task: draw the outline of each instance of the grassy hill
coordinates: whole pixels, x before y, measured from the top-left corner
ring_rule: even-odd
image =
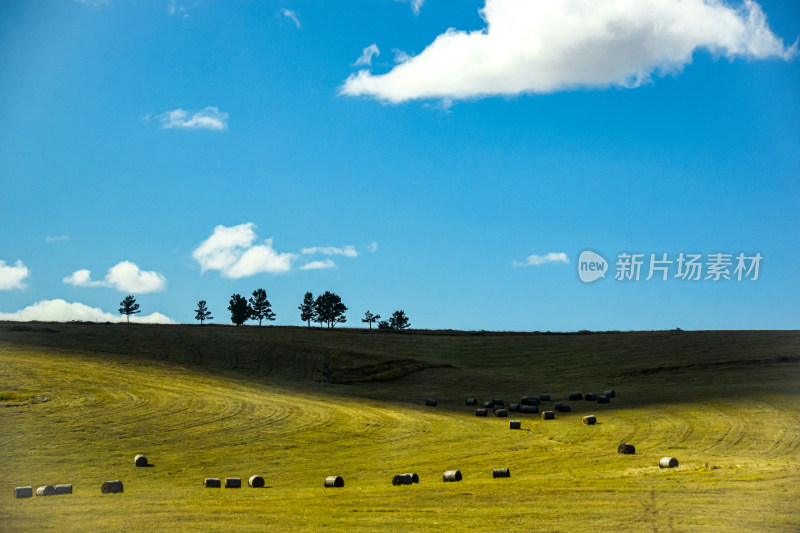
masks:
[[[568,334],[413,331],[396,334],[369,330],[261,327],[0,323],[0,454],[3,464],[0,486],[0,532],[55,528],[62,530],[312,530],[587,531],[797,530],[796,502],[800,500],[800,332],[621,332]],[[572,392],[601,392],[610,387],[618,394],[609,405],[578,401],[553,421],[511,412],[508,418],[478,418],[464,398],[517,400],[547,392],[557,402]],[[74,495],[14,500],[14,486],[73,483]],[[264,475],[267,489],[203,489],[204,477],[243,477]],[[418,472],[419,485],[393,487],[393,474]],[[122,479],[124,494],[100,494],[102,481]],[[459,468],[465,479],[458,483],[442,483],[442,471]],[[321,482],[330,474],[345,478],[343,489],[324,489]],[[658,469],[661,456],[675,456],[680,462],[678,469]],[[145,453],[154,467],[135,468],[134,454]],[[493,467],[511,469],[511,479],[492,479]],[[620,442],[635,444],[636,455],[616,454]],[[599,417],[596,427],[580,424],[586,413]],[[509,430],[509,419],[521,420],[523,431]],[[436,398],[438,407],[424,407],[426,398]]]

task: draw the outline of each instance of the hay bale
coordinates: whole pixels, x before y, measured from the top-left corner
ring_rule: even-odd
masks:
[[[225,488],[241,488],[241,478],[225,478]]]
[[[538,412],[538,406],[536,405],[522,405],[524,406],[520,406],[519,412],[521,413],[528,414],[537,414]]]
[[[664,457],[660,459],[659,464],[660,468],[673,468],[678,467],[679,464],[677,459],[673,457]]]
[[[551,401],[550,395],[548,394],[540,394],[539,398],[540,402],[547,402]]]
[[[407,473],[401,475],[406,475],[410,476],[413,483],[419,483],[419,477],[417,473]]]
[[[123,493],[123,486],[122,482],[118,480],[113,481],[107,481],[102,483],[101,490],[102,494],[115,493]]]
[[[45,486],[41,486],[37,488],[35,492],[36,496],[51,496],[56,495],[56,490],[54,486],[47,485]]]
[[[469,406],[476,406],[477,404],[477,399],[475,398],[467,398],[466,401],[466,405]]]
[[[207,488],[221,488],[222,484],[221,485],[221,480],[218,478],[205,478],[203,482],[203,486]]]
[[[543,420],[551,420],[555,419],[555,412],[553,411],[543,411],[541,414]]]
[[[56,494],[59,495],[72,494],[73,492],[73,488],[71,484],[58,484],[55,486]]]
[[[606,404],[606,403],[610,403],[610,400],[608,396],[604,395],[601,395],[597,397],[597,403]]]
[[[590,425],[595,425],[597,421],[595,416],[593,415],[587,415],[582,418],[582,420],[583,424]]]
[[[615,396],[615,392],[612,388],[612,390],[607,390],[603,392],[603,396],[604,395],[610,398],[614,398],[616,395]]]
[[[502,468],[498,469],[493,469],[493,478],[510,478],[510,470],[507,468]]]
[[[413,484],[413,479],[411,474],[398,474],[393,477],[392,483],[394,486],[405,485],[409,485]]]
[[[509,403],[508,410],[511,411],[515,411],[515,412],[519,411],[520,405],[521,404],[515,403],[511,403],[510,405]]]
[[[589,401],[596,401],[597,399],[597,395],[594,393],[586,393],[584,396],[584,400]]]
[[[265,481],[263,477],[259,475],[253,475],[248,479],[248,483],[249,487],[254,488],[261,488],[265,487]]]
[[[578,392],[569,394],[568,399],[571,401],[578,401],[583,399],[583,395],[581,393]]]
[[[436,407],[437,405],[437,401],[434,399],[427,399],[426,402],[426,406],[432,407]]]
[[[517,430],[521,429],[521,421],[517,420],[511,420],[509,426],[509,428],[513,430],[515,429]]]
[[[632,445],[623,443],[618,446],[618,453],[621,454],[635,454],[635,447]]]
[[[504,407],[505,405],[505,404],[504,400],[500,399],[494,399],[493,401],[493,405],[496,407]]]
[[[484,408],[491,409],[495,406],[494,405],[493,401],[485,401],[483,405],[484,405]]]
[[[462,480],[462,473],[458,470],[452,470],[450,471],[445,471],[443,475],[443,482],[457,482]]]
[[[135,466],[138,467],[144,467],[148,466],[148,461],[146,457],[142,454],[137,454],[134,459]]]
[[[22,487],[16,487],[14,491],[14,498],[29,498],[33,496],[33,490],[31,486],[24,486]]]
[[[529,405],[530,398],[526,396],[522,398],[519,403],[523,406]]]
[[[556,411],[561,412],[571,412],[571,408],[569,404],[563,402],[559,402],[554,406]]]
[[[327,488],[340,488],[344,486],[344,479],[340,476],[327,476],[324,482],[324,486]]]
[[[508,413],[506,409],[496,409],[494,412],[495,416],[498,417],[507,417],[508,415]]]
[[[488,416],[488,410],[483,408],[476,410],[476,416],[479,416],[484,417]]]

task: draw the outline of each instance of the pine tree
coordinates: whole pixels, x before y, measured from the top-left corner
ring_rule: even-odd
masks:
[[[308,327],[310,327],[310,322],[315,319],[316,313],[316,307],[315,302],[313,296],[311,292],[306,292],[302,304],[297,308],[301,311],[300,315],[301,321],[305,321],[308,323]]]
[[[329,328],[335,327],[335,323],[342,323],[346,322],[346,317],[344,313],[349,309],[341,302],[341,297],[327,290],[325,293],[317,297],[315,304],[317,321],[327,324]]]
[[[200,300],[198,303],[198,308],[194,311],[196,312],[195,319],[201,322],[202,326],[205,320],[213,319],[213,316],[211,316],[211,312],[207,309],[205,300]]]
[[[276,315],[272,312],[270,303],[267,299],[267,295],[264,289],[259,288],[252,293],[252,296],[249,301],[249,306],[251,310],[251,318],[257,320],[258,320],[260,326],[263,319],[274,321]]]
[[[370,330],[372,327],[372,323],[376,322],[381,318],[380,315],[373,315],[368,309],[365,314],[365,319],[364,317],[361,321],[367,324],[368,322]]]
[[[128,323],[130,320],[130,315],[140,313],[139,305],[136,301],[135,297],[131,295],[127,295],[120,304],[119,313],[126,315],[127,321]]]
[[[238,294],[233,294],[230,300],[228,308],[231,312],[231,320],[235,325],[240,326],[250,318],[252,314],[252,310],[245,298]]]
[[[409,319],[405,314],[404,310],[398,310],[393,313],[389,320],[389,326],[393,329],[397,330],[401,330],[406,329],[410,327],[410,323]]]

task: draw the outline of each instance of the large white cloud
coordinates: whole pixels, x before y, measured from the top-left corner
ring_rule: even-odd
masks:
[[[30,275],[30,271],[21,260],[17,260],[14,265],[7,265],[5,261],[0,260],[0,290],[8,290],[21,289],[25,287],[24,280]]]
[[[648,82],[652,75],[679,71],[691,61],[694,50],[705,49],[728,58],[740,57],[758,59],[773,57],[789,59],[797,54],[797,42],[789,49],[769,29],[764,12],[756,2],[747,0],[737,9],[719,0],[487,0],[481,14],[487,25],[483,30],[468,32],[451,29],[440,35],[418,55],[399,64],[386,74],[374,75],[365,69],[353,74],[342,85],[341,94],[352,96],[370,96],[393,103],[424,98],[448,100],[525,93],[545,93],[582,87],[635,87]]]
[[[81,269],[64,278],[62,282],[79,287],[109,287],[124,292],[145,293],[163,291],[166,287],[166,278],[158,272],[141,270],[137,265],[129,261],[122,261],[109,269],[104,280],[96,281],[91,280],[91,270]]]
[[[523,261],[514,261],[511,263],[515,266],[538,266],[551,263],[570,263],[567,254],[562,252],[557,253],[551,252],[543,256],[535,254],[530,255]]]
[[[205,129],[221,131],[227,129],[228,113],[220,112],[218,108],[209,106],[199,111],[193,112],[184,110],[180,108],[160,114],[156,117],[161,121],[162,128],[167,129]]]
[[[236,279],[260,273],[267,273],[278,274],[290,271],[292,267],[292,262],[298,255],[290,253],[280,253],[274,250],[271,238],[266,240],[261,244],[255,244],[257,237],[254,223],[247,223],[230,227],[219,225],[215,227],[213,233],[194,250],[192,256],[200,265],[202,271],[211,270],[219,270],[224,277]]]
[[[0,313],[0,320],[19,321],[65,322],[72,321],[105,322],[113,322],[126,321],[125,317],[105,312],[101,309],[76,302],[72,303],[61,299],[43,300],[12,313]],[[156,312],[145,316],[139,315],[131,315],[131,322],[167,324],[175,323],[170,318],[160,313]]]

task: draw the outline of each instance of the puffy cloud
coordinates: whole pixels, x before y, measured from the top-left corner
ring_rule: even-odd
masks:
[[[109,287],[124,292],[145,293],[163,291],[166,286],[166,277],[154,271],[143,271],[135,264],[129,261],[122,261],[109,269],[105,279],[101,281],[92,281],[91,276],[91,271],[86,269],[77,270],[71,275],[63,278],[63,282],[78,287]]]
[[[302,270],[315,270],[320,269],[335,268],[336,264],[331,259],[327,259],[324,261],[313,261],[306,264],[299,268]]]
[[[160,119],[162,128],[167,129],[204,129],[221,131],[227,129],[228,113],[221,112],[216,107],[208,106],[202,110],[194,112],[178,109],[160,114],[156,118]]]
[[[481,14],[486,24],[485,29],[469,32],[450,29],[440,35],[418,55],[399,64],[386,74],[374,75],[367,70],[352,74],[341,87],[341,94],[352,96],[370,96],[393,103],[422,98],[434,98],[446,101],[492,95],[513,95],[521,93],[546,93],[583,87],[635,87],[650,81],[652,75],[679,71],[692,60],[692,53],[701,48],[731,59],[738,57],[757,59],[776,57],[788,60],[797,54],[797,42],[789,49],[769,29],[764,12],[757,2],[746,0],[738,9],[718,0],[487,0]]]
[[[517,261],[513,261],[513,266],[537,266],[550,263],[570,263],[566,253],[555,253],[551,252],[543,256],[534,254],[529,256],[522,262]]]
[[[21,321],[65,322],[70,321],[111,322],[126,321],[125,317],[108,313],[97,307],[91,307],[81,303],[71,303],[61,299],[43,300],[12,313],[0,313],[0,320]],[[136,315],[131,315],[131,322],[167,324],[175,323],[169,317],[157,312],[146,316]]]
[[[285,8],[281,8],[280,12],[283,16],[291,20],[296,26],[299,30],[301,28],[301,24],[298,17],[297,13],[291,10]]]
[[[301,254],[312,254],[335,255],[342,255],[348,257],[357,257],[358,253],[353,245],[348,245],[342,248],[329,246],[330,247],[306,247],[301,250]]]
[[[362,54],[359,58],[355,61],[354,66],[370,66],[372,63],[372,58],[381,54],[377,45],[373,43],[363,49]]]
[[[29,269],[25,266],[21,260],[17,260],[13,266],[7,265],[5,261],[0,260],[0,290],[6,290],[23,289],[25,286],[24,281],[30,274]]]
[[[298,255],[290,253],[280,253],[274,250],[271,237],[262,244],[254,244],[257,238],[255,231],[255,224],[248,223],[235,226],[229,227],[221,225],[216,226],[212,234],[195,249],[192,256],[200,265],[202,271],[211,270],[219,270],[224,277],[236,279],[260,273],[280,274],[291,270],[292,262]]]

